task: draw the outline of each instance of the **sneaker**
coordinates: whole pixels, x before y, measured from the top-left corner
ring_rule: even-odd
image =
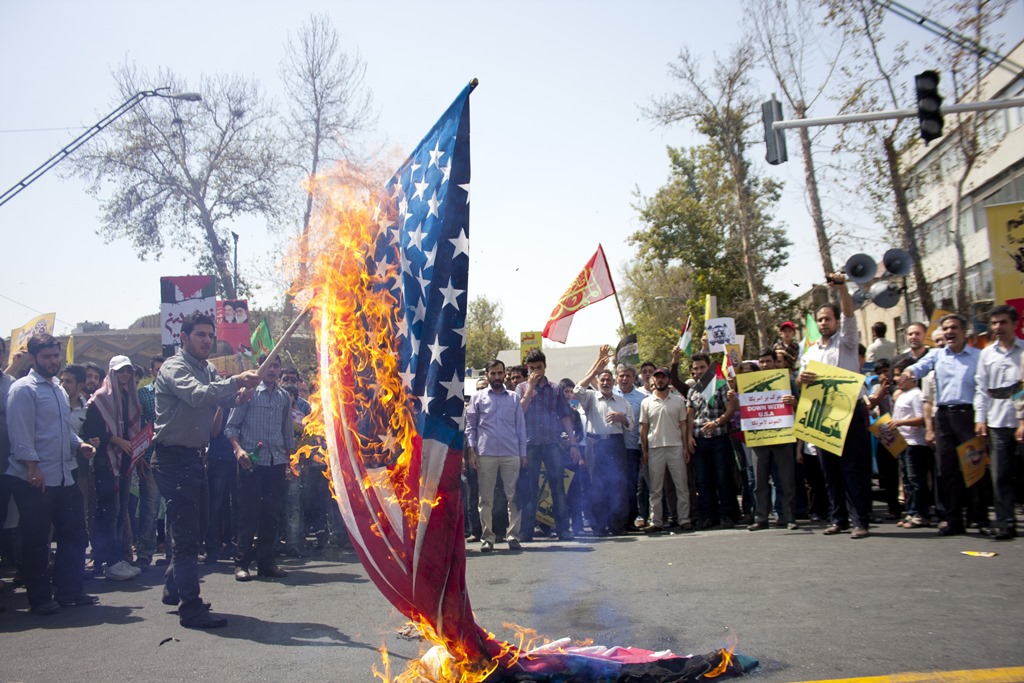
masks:
[[[793,521],[786,524],[786,528],[789,530],[795,530],[799,529],[799,525],[797,522]]]
[[[125,581],[136,577],[141,572],[137,568],[133,567],[123,560],[112,565],[107,566],[104,571],[104,576],[109,579],[119,581]]]

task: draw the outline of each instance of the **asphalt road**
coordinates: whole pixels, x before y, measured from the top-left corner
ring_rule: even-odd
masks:
[[[1000,543],[976,535],[938,539],[932,530],[902,530],[889,523],[864,540],[823,536],[819,524],[796,531],[716,530],[680,535],[534,543],[515,555],[500,545],[494,554],[482,555],[472,544],[467,565],[471,599],[479,623],[503,637],[512,635],[502,624],[512,622],[547,635],[686,653],[708,652],[730,643],[762,663],[749,681],[772,682],[845,678],[913,671],[947,671],[1024,665],[1024,539]],[[371,668],[380,664],[379,646],[386,644],[398,668],[422,646],[398,635],[404,622],[367,579],[353,552],[333,551],[283,563],[292,575],[280,581],[234,582],[229,562],[206,569],[202,596],[231,621],[226,628],[210,631],[184,630],[160,599],[161,569],[153,568],[128,583],[90,578],[86,589],[102,597],[101,606],[68,609],[50,618],[30,615],[23,590],[0,595],[0,681],[249,681],[374,681]],[[965,556],[964,550],[995,550],[995,558]]]

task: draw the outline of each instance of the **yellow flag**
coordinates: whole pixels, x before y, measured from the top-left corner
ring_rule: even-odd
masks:
[[[705,320],[713,319],[718,317],[717,306],[717,296],[708,294],[705,300]]]
[[[986,438],[978,436],[964,442],[957,449],[965,484],[969,488],[983,478],[986,469],[988,445]]]
[[[812,360],[808,364],[806,370],[817,375],[816,380],[803,388],[796,412],[795,436],[800,439],[807,441],[840,456],[864,379],[863,375]]]
[[[23,352],[27,351],[27,342],[34,336],[40,334],[52,334],[55,322],[55,313],[49,313],[40,315],[34,318],[21,327],[12,330],[11,345],[10,351],[12,355],[17,352]]]
[[[75,350],[74,339],[72,334],[68,339],[66,346],[66,363],[70,364],[74,363]]]
[[[887,413],[880,416],[869,428],[872,434],[878,439],[879,443],[885,447],[893,457],[897,457],[908,448],[908,444],[900,433],[894,428],[888,426],[891,419],[891,414]]]

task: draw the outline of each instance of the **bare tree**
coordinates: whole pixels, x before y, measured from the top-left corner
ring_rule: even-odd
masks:
[[[968,310],[965,250],[961,222],[961,210],[966,182],[988,150],[982,148],[978,132],[989,116],[1001,116],[1002,112],[988,113],[954,114],[952,131],[946,131],[952,151],[957,157],[957,171],[952,178],[953,185],[950,230],[956,255],[956,308],[965,314]],[[950,70],[953,99],[958,102],[980,99],[982,80],[989,67],[981,53],[961,43],[954,44],[943,42],[929,45],[929,51],[938,53]],[[979,45],[986,45],[991,38],[991,26],[1008,13],[1012,3],[1008,0],[952,0],[946,4],[946,9],[955,21],[952,28],[959,33],[965,35]]]
[[[302,220],[299,230],[298,283],[305,282],[309,250],[308,233],[314,206],[316,177],[325,167],[341,159],[352,161],[355,156],[355,137],[375,126],[377,117],[373,107],[372,94],[365,82],[366,66],[357,51],[347,52],[342,49],[337,33],[326,14],[312,15],[286,43],[286,55],[281,65],[281,75],[288,98],[288,129],[292,136],[291,158],[304,174],[306,192]]]
[[[908,169],[903,168],[904,152],[910,142],[903,118],[841,127],[839,147],[860,155],[861,189],[879,220],[892,226],[903,247],[912,256],[914,281],[926,316],[930,317],[935,306],[923,266],[915,228],[910,215],[907,194]],[[875,3],[870,0],[822,0],[828,11],[826,22],[842,31],[852,48],[852,57],[842,68],[845,84],[841,109],[842,113],[883,109],[902,109],[906,103],[905,86],[895,80],[904,72],[908,63],[905,43],[894,46],[887,61],[883,55],[882,44],[885,38],[882,27],[885,10],[881,3]]]
[[[167,242],[196,254],[199,269],[216,273],[219,289],[226,298],[237,298],[229,257],[229,226],[235,218],[256,214],[272,220],[278,216],[277,193],[282,162],[272,120],[257,83],[234,76],[202,77],[198,91],[203,99],[199,103],[152,98],[132,110],[73,159],[76,171],[91,182],[90,193],[101,199],[102,225],[100,233],[108,242],[125,237],[133,243],[141,259],[158,258]],[[159,71],[155,79],[127,64],[114,74],[121,96],[126,99],[138,92],[166,86],[171,91],[185,91],[184,83],[168,71]]]
[[[797,0],[753,0],[748,22],[783,95],[784,100],[797,119],[807,118],[807,113],[824,94],[843,52],[844,40],[831,47],[824,47],[819,39],[820,30],[808,4]],[[828,232],[819,190],[818,175],[813,154],[812,138],[808,128],[798,128],[797,132],[804,166],[805,187],[809,209],[817,240],[823,271],[826,276],[835,271]],[[823,57],[826,68],[825,76],[814,86],[808,82],[808,66],[822,63],[818,57]]]
[[[758,109],[750,79],[756,60],[752,41],[746,39],[723,61],[716,61],[709,80],[699,62],[685,47],[675,62],[669,66],[670,75],[682,83],[683,91],[655,100],[646,112],[653,119],[664,125],[688,120],[693,122],[698,132],[708,137],[712,145],[718,148],[726,160],[735,197],[735,206],[744,272],[760,346],[768,345],[767,323],[763,308],[764,274],[756,268],[756,229],[758,210],[751,192],[751,180],[745,136]]]

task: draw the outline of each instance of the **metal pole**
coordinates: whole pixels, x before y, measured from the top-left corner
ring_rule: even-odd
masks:
[[[231,232],[234,244],[233,267],[233,287],[236,298],[238,295],[238,245],[239,235],[233,231]]]
[[[776,121],[772,125],[774,130],[802,128],[840,124],[916,117],[919,112],[916,108],[891,110],[840,115],[832,117],[825,117]],[[941,113],[945,114],[993,110],[1018,107],[1024,106],[1024,96],[1001,100],[995,100],[973,103],[964,103],[941,106]]]
[[[168,93],[169,87],[162,87],[149,91],[141,91],[132,96],[63,148],[9,189],[0,196],[0,206],[3,205],[68,156],[87,142],[93,137],[147,98],[155,96],[190,101],[197,101],[202,98],[196,93]]]

